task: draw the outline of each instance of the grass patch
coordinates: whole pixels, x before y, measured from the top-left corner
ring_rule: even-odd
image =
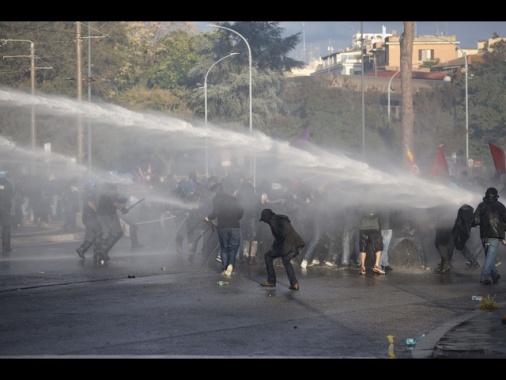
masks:
[[[481,310],[488,311],[498,310],[496,309],[500,308],[495,300],[495,295],[493,296],[487,295],[477,304],[477,308]]]

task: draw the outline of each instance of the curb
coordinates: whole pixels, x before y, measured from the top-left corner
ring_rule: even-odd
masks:
[[[78,233],[66,233],[48,234],[46,231],[37,235],[31,234],[27,236],[11,236],[11,244],[13,247],[18,246],[49,243],[56,242],[68,242],[82,240],[84,239],[84,232]]]
[[[454,327],[470,319],[477,316],[477,311],[473,309],[473,311],[454,318],[439,326],[427,333],[425,335],[417,344],[412,351],[412,357],[418,359],[428,359],[436,357],[435,353],[437,349],[437,344],[445,334],[449,331]]]

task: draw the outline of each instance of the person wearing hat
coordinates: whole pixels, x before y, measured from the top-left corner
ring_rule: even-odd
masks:
[[[496,284],[501,277],[496,268],[495,263],[498,247],[501,242],[504,244],[506,224],[506,208],[502,203],[498,201],[499,196],[497,188],[491,187],[486,190],[484,200],[476,207],[474,214],[474,219],[472,225],[480,227],[480,235],[485,253],[485,262],[482,268],[480,283],[485,285]]]
[[[2,256],[9,256],[10,252],[12,251],[11,246],[11,211],[12,203],[15,194],[13,186],[7,178],[7,173],[4,169],[0,169],[0,223],[2,226]]]
[[[276,287],[276,275],[274,265],[274,259],[281,257],[283,265],[290,283],[289,289],[294,290],[299,290],[299,286],[291,260],[297,256],[299,252],[305,245],[304,241],[294,229],[288,216],[274,213],[271,209],[263,209],[261,213],[260,221],[266,223],[270,226],[274,241],[271,247],[264,255],[267,273],[267,280],[259,284],[264,287]]]

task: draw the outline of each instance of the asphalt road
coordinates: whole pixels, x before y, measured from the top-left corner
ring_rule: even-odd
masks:
[[[83,264],[75,252],[83,234],[70,235],[54,234],[57,238],[36,242],[25,237],[25,243],[16,245],[11,257],[0,259],[0,358],[207,358],[392,359],[451,357],[444,352],[460,353],[452,357],[506,357],[506,350],[493,354],[485,348],[476,349],[469,345],[480,334],[469,326],[469,321],[485,319],[497,329],[490,335],[505,334],[506,328],[500,322],[506,297],[504,282],[488,287],[479,284],[479,272],[466,272],[463,258],[455,256],[451,275],[437,275],[419,268],[396,268],[389,274],[380,276],[370,273],[362,277],[353,271],[324,267],[295,268],[301,285],[299,291],[291,291],[282,265],[277,267],[278,281],[276,288],[261,288],[258,283],[266,279],[265,266],[238,265],[228,285],[218,286],[215,282],[222,280],[220,266],[214,257],[208,259],[199,257],[193,264],[170,247],[171,235],[133,252],[127,237],[122,238],[110,253],[112,260],[105,266],[94,265],[90,252]],[[492,294],[501,308],[493,313],[480,311],[470,296]],[[443,341],[454,328],[465,327],[467,322],[468,330],[459,332],[460,346],[456,334],[451,343]],[[418,339],[414,349],[408,349],[404,341],[409,338]],[[141,242],[149,241],[148,235],[141,235]],[[499,267],[500,274],[506,264]]]

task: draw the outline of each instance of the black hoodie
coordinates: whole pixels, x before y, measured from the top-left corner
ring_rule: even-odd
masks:
[[[487,189],[487,193],[483,200],[477,207],[474,214],[473,226],[480,226],[480,235],[481,239],[490,238],[505,239],[506,221],[506,208],[502,203],[498,201],[498,196],[493,194],[489,194]]]
[[[270,226],[274,241],[271,248],[273,257],[284,256],[294,251],[298,254],[300,249],[304,248],[305,243],[298,233],[294,229],[288,216],[275,214],[271,209],[263,209],[260,220],[266,223]]]
[[[458,209],[457,219],[456,218],[452,232],[455,248],[459,250],[463,250],[466,243],[470,236],[470,229],[471,229],[474,216],[474,208],[467,204],[465,204]]]

